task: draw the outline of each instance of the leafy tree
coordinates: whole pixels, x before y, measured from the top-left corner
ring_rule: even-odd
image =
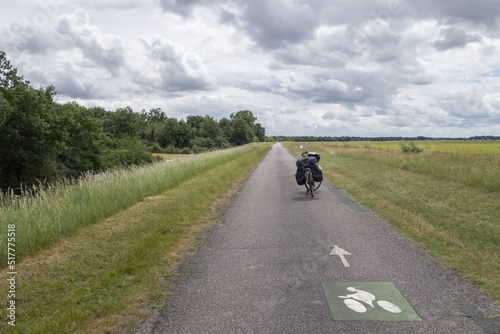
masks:
[[[211,117],[207,115],[203,118],[203,122],[200,129],[199,136],[206,138],[212,139],[213,140],[218,137],[222,135],[222,131],[219,126],[218,122]]]
[[[165,122],[167,118],[166,114],[159,108],[152,109],[147,113],[143,110],[141,117],[143,120],[142,131],[141,129],[142,134],[142,138],[154,143],[158,142],[162,131],[165,125]]]
[[[25,81],[10,64],[4,52],[0,52],[0,178],[0,187],[4,189],[9,187],[16,188],[21,184],[28,186],[37,182],[37,179],[51,179],[55,173],[54,159],[62,144],[63,139],[58,126],[58,116],[54,111],[53,97],[56,91],[53,86],[35,89],[29,85],[29,81]]]
[[[261,142],[265,142],[266,140],[265,129],[260,123],[256,123],[255,126],[255,134],[259,141]]]
[[[203,116],[197,115],[191,115],[186,118],[186,124],[195,131],[192,132],[193,138],[199,135],[199,133],[201,130],[204,120]]]
[[[62,147],[57,157],[58,176],[65,176],[76,177],[87,171],[102,169],[101,154],[101,149],[106,140],[102,127],[101,120],[95,117],[94,111],[81,106],[74,102],[55,106],[60,116],[60,125],[63,132],[64,140],[64,147]]]
[[[179,127],[177,139],[177,147],[180,148],[185,148],[190,147],[190,143],[191,141],[194,137],[195,130],[191,127],[190,127],[188,123],[181,119],[178,124],[179,124]]]
[[[110,113],[105,116],[104,123],[105,127],[105,131],[109,133],[116,138],[120,138],[126,135],[138,137],[141,123],[139,114],[134,112],[130,106],[123,108],[117,109],[114,113]]]
[[[265,128],[259,123],[255,123],[257,119],[257,117],[255,117],[251,111],[247,110],[241,110],[239,111],[231,114],[230,117],[233,122],[238,119],[242,119],[245,120],[252,130],[253,134],[258,140],[262,142],[266,141],[265,132]],[[252,137],[252,141],[254,140]]]
[[[222,118],[219,122],[219,126],[222,132],[222,135],[227,139],[229,139],[230,135],[231,127],[232,123],[231,120],[230,120],[226,118]]]
[[[174,147],[178,146],[178,139],[180,131],[180,128],[178,120],[174,118],[168,118],[165,122],[164,128],[162,130],[159,136],[158,141],[159,145],[163,147]]]
[[[230,117],[233,121],[237,119],[242,119],[246,121],[249,126],[253,129],[255,126],[255,122],[257,119],[250,110],[241,110],[235,113],[231,113]]]
[[[168,118],[165,123],[165,126],[161,133],[159,137],[159,143],[162,147],[166,147],[185,148],[190,147],[190,141],[194,138],[194,134],[195,130],[192,128],[183,120],[178,121],[177,119],[173,118]]]
[[[232,125],[230,132],[230,136],[229,140],[232,144],[237,145],[243,145],[252,142],[254,137],[254,132],[250,125],[248,124],[246,120],[242,118],[237,119],[233,120]]]

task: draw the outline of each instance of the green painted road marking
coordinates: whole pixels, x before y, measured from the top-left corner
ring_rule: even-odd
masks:
[[[334,320],[352,320],[399,321],[421,321],[421,319],[396,288],[393,283],[387,282],[323,282],[322,285]]]

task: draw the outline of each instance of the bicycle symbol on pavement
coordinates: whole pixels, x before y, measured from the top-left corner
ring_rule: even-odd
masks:
[[[355,287],[348,287],[347,290],[355,293],[344,296],[337,296],[344,299],[344,304],[349,308],[354,311],[359,313],[363,313],[367,312],[367,308],[362,302],[374,308],[373,303],[376,299],[375,295],[366,291],[354,288]],[[403,311],[398,306],[388,301],[382,300],[378,300],[377,303],[378,305],[387,311],[393,313],[400,313]]]
[[[330,309],[334,320],[345,321],[343,320],[353,321],[357,320],[364,321],[368,320],[383,321],[421,321],[421,319],[397,289],[393,283],[389,282],[322,282],[322,286]]]

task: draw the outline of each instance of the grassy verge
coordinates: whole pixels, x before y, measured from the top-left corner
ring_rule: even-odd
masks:
[[[256,144],[242,147],[190,156],[172,161],[164,161],[140,167],[120,168],[104,173],[93,175],[89,175],[73,182],[63,182],[48,188],[33,189],[32,193],[21,196],[2,194],[0,201],[0,267],[7,265],[7,226],[14,224],[16,231],[16,255],[17,261],[26,254],[35,252],[46,247],[63,236],[68,235],[82,227],[94,223],[130,206],[146,197],[155,195],[176,186],[182,182],[191,178],[199,173],[219,165],[224,161],[228,161],[256,149]]]
[[[226,156],[219,158],[216,166],[208,168],[165,192],[149,197],[137,204],[106,219],[80,229],[71,236],[62,238],[47,249],[27,257],[16,266],[17,275],[16,296],[16,327],[10,327],[4,319],[0,325],[0,332],[33,333],[130,333],[153,309],[164,305],[170,278],[175,274],[175,267],[182,254],[196,246],[198,238],[202,231],[216,223],[221,209],[229,204],[234,193],[234,186],[243,180],[255,165],[268,151],[270,145],[258,145],[229,160]],[[7,305],[7,287],[2,284],[0,294],[1,305]],[[1,271],[2,278],[7,276],[7,268]],[[2,306],[2,318],[5,311]]]
[[[369,207],[380,216],[386,219],[406,236],[432,255],[476,284],[485,292],[500,301],[500,192],[498,185],[499,173],[499,156],[472,154],[431,152],[414,155],[410,155],[395,151],[385,151],[328,144],[305,143],[306,150],[321,152],[321,162],[325,175],[332,183],[348,192],[354,199]],[[298,153],[299,143],[284,143],[293,152]]]
[[[500,141],[463,141],[453,140],[430,140],[428,141],[416,141],[413,143],[422,148],[427,152],[459,153],[482,154],[500,154]],[[353,141],[351,142],[346,142],[342,144],[336,143],[330,143],[331,145],[356,147],[361,148],[367,148],[385,150],[394,150],[398,151],[402,149],[400,145],[402,143],[408,144],[410,142],[392,141],[385,141],[381,142],[373,141]]]

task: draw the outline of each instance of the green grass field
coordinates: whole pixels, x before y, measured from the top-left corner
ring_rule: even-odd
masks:
[[[475,154],[496,154],[500,155],[500,141],[443,141],[436,140],[432,141],[418,141],[412,142],[419,147],[428,152],[458,153]],[[372,141],[361,141],[359,142],[356,141],[352,142],[346,142],[345,144],[337,143],[331,144],[338,146],[346,146],[364,148],[368,148],[384,150],[399,150],[401,149],[399,141],[386,141],[382,142]]]
[[[353,199],[370,208],[393,225],[403,234],[429,253],[474,283],[496,300],[500,299],[500,154],[492,154],[499,142],[440,142],[429,144],[414,142],[425,150],[415,154],[403,153],[396,142],[334,143],[302,143],[305,150],[319,152],[324,173],[329,181],[349,194]],[[298,156],[300,143],[282,143]]]

